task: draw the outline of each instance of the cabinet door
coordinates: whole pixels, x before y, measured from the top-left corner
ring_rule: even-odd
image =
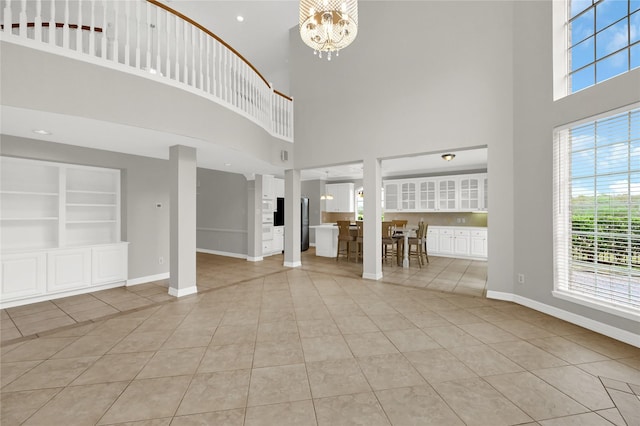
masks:
[[[456,230],[455,233],[454,251],[456,255],[460,255],[467,256],[470,254],[470,235],[469,231]]]
[[[437,254],[439,251],[439,233],[437,229],[428,229],[427,234],[427,252],[430,254]]]
[[[416,192],[417,194],[416,186],[416,182],[409,181],[401,183],[401,209],[404,211],[416,211]]]
[[[439,253],[446,254],[454,254],[454,235],[452,229],[440,229],[439,232],[438,244],[439,248]]]
[[[479,257],[486,258],[488,254],[487,251],[487,231],[472,231],[471,235],[470,250],[470,254],[475,257]]]
[[[43,294],[46,290],[46,255],[43,253],[32,253],[28,254],[24,254],[2,255],[2,271],[0,277],[0,284],[2,300],[4,301]]]
[[[400,203],[400,187],[398,183],[394,182],[384,183],[384,210],[388,212],[398,211]]]
[[[331,197],[325,200],[325,211],[330,212],[339,212],[339,187],[335,184],[326,184],[325,187],[324,194]]]
[[[480,179],[476,176],[466,176],[459,179],[459,210],[464,211],[475,211],[480,210]]]
[[[419,211],[435,211],[437,207],[437,189],[436,191],[437,182],[434,180],[423,180],[418,182],[418,189]]]
[[[92,248],[92,285],[114,282],[125,281],[127,277],[127,244],[114,245],[97,247]]]
[[[274,198],[283,198],[285,197],[285,193],[284,180],[282,179],[274,178]]]
[[[482,210],[487,211],[488,211],[488,177],[485,173],[481,178],[482,184],[482,199],[483,201],[482,206]]]
[[[78,249],[58,250],[47,253],[47,288],[48,292],[55,292],[59,291],[83,288],[91,285],[91,249],[88,248],[84,249]]]
[[[338,189],[339,197],[339,208],[341,212],[355,212],[355,202],[354,185],[351,183],[345,183],[343,184],[339,184],[339,191]]]
[[[449,179],[438,180],[438,209],[442,211],[455,211],[457,207],[456,199],[457,197],[457,181],[454,177]]]
[[[262,198],[265,199],[269,199],[271,200],[275,198],[274,195],[274,177],[270,175],[263,175],[262,178]]]

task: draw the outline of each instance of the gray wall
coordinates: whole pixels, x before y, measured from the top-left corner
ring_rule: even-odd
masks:
[[[516,171],[514,184],[515,198],[514,256],[515,272],[526,274],[525,285],[514,284],[513,293],[629,331],[638,332],[638,324],[622,318],[558,299],[552,296],[553,284],[553,138],[553,127],[568,123],[640,101],[640,68],[554,102],[552,96],[552,41],[551,2],[529,1],[517,3],[515,9],[514,42],[514,167]],[[490,224],[494,223],[491,209]]]
[[[372,159],[404,156],[474,147],[487,146],[491,213],[489,220],[489,288],[500,291],[512,291],[514,279],[513,266],[514,205],[513,194],[513,4],[509,2],[483,1],[456,1],[394,2],[359,2],[359,16],[361,27],[357,39],[331,62],[319,60],[301,40],[295,27],[290,34],[291,93],[295,100],[295,166],[300,169],[361,162],[372,164]],[[386,31],[378,32],[369,29],[388,27],[389,22],[402,22],[401,49]]]
[[[1,135],[0,153],[3,155],[58,162],[121,169],[122,185],[122,240],[129,242],[129,280],[169,272],[169,188],[168,161],[68,145]],[[164,264],[159,263],[159,257],[164,257]],[[161,208],[156,207],[157,203],[163,204]]]
[[[248,182],[243,175],[199,168],[197,174],[197,248],[246,255],[247,251],[247,200]]]

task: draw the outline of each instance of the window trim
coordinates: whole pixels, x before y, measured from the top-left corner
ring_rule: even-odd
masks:
[[[567,192],[567,187],[561,183],[568,173],[567,166],[560,170],[561,163],[559,157],[565,155],[567,148],[559,146],[559,135],[564,131],[603,119],[628,112],[640,108],[640,101],[631,104],[558,126],[553,129],[553,220],[553,261],[554,278],[552,294],[554,297],[624,318],[640,322],[640,311],[586,295],[575,293],[559,287],[558,252],[563,250],[571,242],[565,241],[559,243],[556,235],[559,217],[558,208],[567,209],[570,202],[570,196]]]

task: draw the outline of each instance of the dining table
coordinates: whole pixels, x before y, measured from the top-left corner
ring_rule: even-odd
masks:
[[[409,268],[409,258],[408,253],[409,247],[408,240],[411,234],[415,234],[415,232],[419,227],[416,225],[405,225],[401,227],[397,227],[393,228],[393,236],[401,236],[403,240],[402,265],[403,268]]]

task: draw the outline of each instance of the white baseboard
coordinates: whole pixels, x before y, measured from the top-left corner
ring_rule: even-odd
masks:
[[[119,282],[97,285],[80,289],[76,289],[53,294],[49,294],[31,297],[28,297],[17,300],[0,303],[0,309],[5,309],[30,304],[78,295],[108,289],[125,286],[125,281],[119,281]]]
[[[316,247],[316,243],[309,243],[309,246],[312,247]]]
[[[126,280],[126,287],[157,281],[167,279],[169,279],[170,275],[168,271],[165,273],[157,274],[131,279]]]
[[[168,294],[175,297],[181,297],[197,293],[197,287],[198,286],[194,285],[193,286],[185,288],[180,289],[176,289],[172,287],[169,287]]]
[[[487,298],[509,301],[519,304],[544,313],[577,325],[626,343],[640,348],[640,336],[636,334],[577,314],[524,297],[515,294],[488,290],[487,293]]]
[[[228,252],[222,251],[197,248],[196,251],[202,253],[217,255],[236,258],[245,259],[247,259],[247,255],[245,254]]]
[[[263,261],[263,257],[262,256],[252,257],[248,257],[247,255],[246,259],[247,261],[254,262]]]
[[[301,261],[291,262],[284,261],[283,266],[293,268],[302,266],[302,265]]]
[[[364,279],[375,280],[379,280],[383,278],[383,276],[382,272],[378,273],[371,274],[369,273],[364,273],[363,271],[362,278]]]

